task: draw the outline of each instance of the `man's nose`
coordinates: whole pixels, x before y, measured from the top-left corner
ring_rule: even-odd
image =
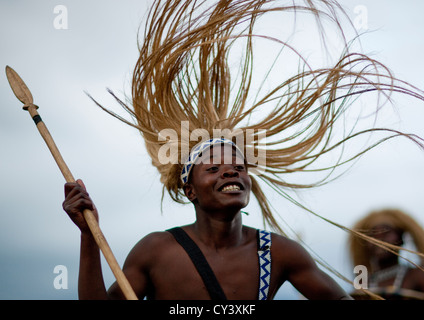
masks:
[[[238,171],[233,168],[235,167],[231,166],[226,166],[223,168],[222,175],[225,178],[234,177],[238,177],[239,175]]]

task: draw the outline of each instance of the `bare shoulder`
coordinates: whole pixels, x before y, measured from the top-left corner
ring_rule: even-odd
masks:
[[[172,246],[176,244],[176,243],[173,237],[169,232],[165,231],[160,231],[156,232],[152,232],[144,237],[134,246],[130,252],[127,257],[126,264],[131,264],[133,263],[145,265],[152,261],[167,250],[172,250]]]
[[[281,254],[283,253],[287,255],[300,254],[307,254],[306,250],[296,241],[288,238],[284,236],[276,234],[277,233],[272,233],[272,247],[276,249],[276,254]]]
[[[173,236],[169,233],[171,232],[163,231],[156,231],[158,232],[154,232],[150,233],[141,239],[136,245],[137,246],[143,246],[148,247],[155,246],[172,242],[173,238]]]
[[[408,289],[413,290],[419,292],[424,292],[424,271],[419,268],[409,268],[405,276],[405,278],[402,286],[403,286],[404,289]]]
[[[331,299],[351,299],[338,284],[329,276],[326,273],[319,269],[314,260],[307,250],[301,245],[295,241],[279,235],[273,234],[272,253],[272,258],[277,274],[277,281],[288,280],[302,295],[308,299],[319,299],[324,300]]]
[[[284,236],[272,233],[272,257],[274,261],[279,263],[280,267],[285,267],[285,268],[305,266],[309,265],[313,263],[313,259],[305,248],[300,244],[296,241],[288,238]]]

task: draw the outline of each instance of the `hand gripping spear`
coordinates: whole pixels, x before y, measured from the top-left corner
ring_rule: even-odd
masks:
[[[6,65],[6,73],[8,81],[16,97],[24,104],[23,109],[28,111],[36,125],[40,133],[47,145],[66,181],[69,182],[76,182],[68,167],[64,161],[53,139],[37,111],[38,107],[33,104],[33,98],[29,89],[17,73],[10,67]],[[112,252],[91,210],[86,209],[83,212],[84,217],[98,245],[110,267],[126,299],[133,300],[137,300],[137,297],[121,269]]]

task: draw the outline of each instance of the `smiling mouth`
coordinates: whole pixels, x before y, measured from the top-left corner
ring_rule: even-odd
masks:
[[[220,188],[219,191],[224,192],[239,191],[243,190],[243,187],[241,185],[233,183],[229,184],[228,184]]]

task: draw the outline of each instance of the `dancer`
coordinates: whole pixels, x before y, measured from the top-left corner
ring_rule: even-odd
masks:
[[[344,145],[359,136],[377,130],[388,133],[386,137],[372,145],[403,134],[397,131],[372,128],[355,131],[355,126],[334,130],[338,123],[344,124],[343,117],[358,96],[365,93],[373,93],[386,99],[395,90],[423,99],[414,88],[396,80],[384,66],[365,55],[351,52],[341,25],[343,11],[336,1],[323,0],[287,5],[275,0],[211,1],[176,0],[172,1],[156,1],[149,13],[137,63],[133,75],[131,105],[114,96],[133,119],[127,120],[99,104],[104,110],[140,131],[153,165],[158,169],[164,188],[173,200],[182,204],[188,200],[194,205],[196,218],[193,224],[163,232],[153,233],[142,239],[129,254],[123,269],[138,296],[156,299],[271,299],[284,281],[289,281],[306,297],[312,299],[346,299],[350,298],[328,275],[319,269],[307,251],[286,235],[262,188],[261,181],[286,198],[293,201],[286,191],[295,188],[310,188],[326,182],[337,168],[361,155],[363,151],[344,157]],[[319,36],[326,42],[323,20],[333,21],[343,42],[342,56],[330,66],[314,68],[289,42],[262,32],[257,26],[267,21],[267,16],[276,14],[281,20],[293,13],[298,20],[301,14],[311,15],[316,23]],[[92,239],[81,216],[83,208],[95,209],[81,181],[65,185],[64,209],[81,230],[81,265],[79,285],[81,298],[121,298],[120,290],[114,284],[107,293],[102,279],[98,249]],[[265,224],[273,233],[243,226],[241,209],[250,201],[250,192],[257,199]],[[288,61],[283,58],[286,51],[294,55],[299,68],[291,75],[286,76],[279,63]],[[257,42],[267,41],[270,48],[277,48],[274,58],[258,59]],[[324,172],[316,181],[298,183],[298,173]],[[341,151],[333,164],[320,167],[318,161],[323,155]],[[196,252],[195,257],[184,254],[183,247],[189,244],[189,252]],[[417,143],[422,142],[418,137],[407,136]],[[373,105],[372,112],[377,111],[382,105]],[[278,77],[277,84],[267,83]],[[260,65],[269,61],[268,69]]]
[[[404,237],[409,234],[417,251],[423,254],[424,250],[424,229],[411,217],[400,210],[394,209],[385,209],[372,212],[368,215],[357,222],[353,229],[367,234],[372,237],[382,241],[379,246],[360,239],[352,235],[350,238],[350,251],[353,264],[365,266],[368,271],[368,287],[371,291],[379,294],[387,299],[424,299],[424,275],[423,264],[424,254],[420,260],[419,265],[415,266],[407,261],[399,258],[400,252],[404,244]],[[366,298],[366,295],[359,292],[355,292],[355,296],[359,298]],[[395,245],[389,250],[384,247],[385,243]]]
[[[196,220],[193,224],[162,232],[155,232],[142,239],[130,252],[124,265],[123,270],[139,298],[160,299],[211,299],[222,300],[226,299],[239,300],[271,299],[285,281],[289,281],[308,299],[349,299],[348,295],[327,274],[320,270],[307,252],[297,243],[285,237],[243,226],[241,209],[248,205],[251,188],[251,183],[242,154],[233,152],[231,161],[224,161],[224,151],[226,146],[234,150],[232,142],[225,141],[201,146],[203,160],[194,162],[184,189],[186,196],[194,204]],[[117,284],[112,285],[106,294],[101,272],[99,251],[81,215],[82,210],[86,208],[96,210],[81,181],[75,184],[70,183],[66,184],[66,197],[64,208],[81,230],[81,250],[79,292],[81,299],[117,298],[122,300],[123,296]],[[207,152],[212,149],[222,151],[221,161],[216,161],[215,152]],[[194,241],[186,254],[183,244],[188,245]],[[194,257],[187,253],[197,251]],[[201,260],[200,264],[194,263]]]

